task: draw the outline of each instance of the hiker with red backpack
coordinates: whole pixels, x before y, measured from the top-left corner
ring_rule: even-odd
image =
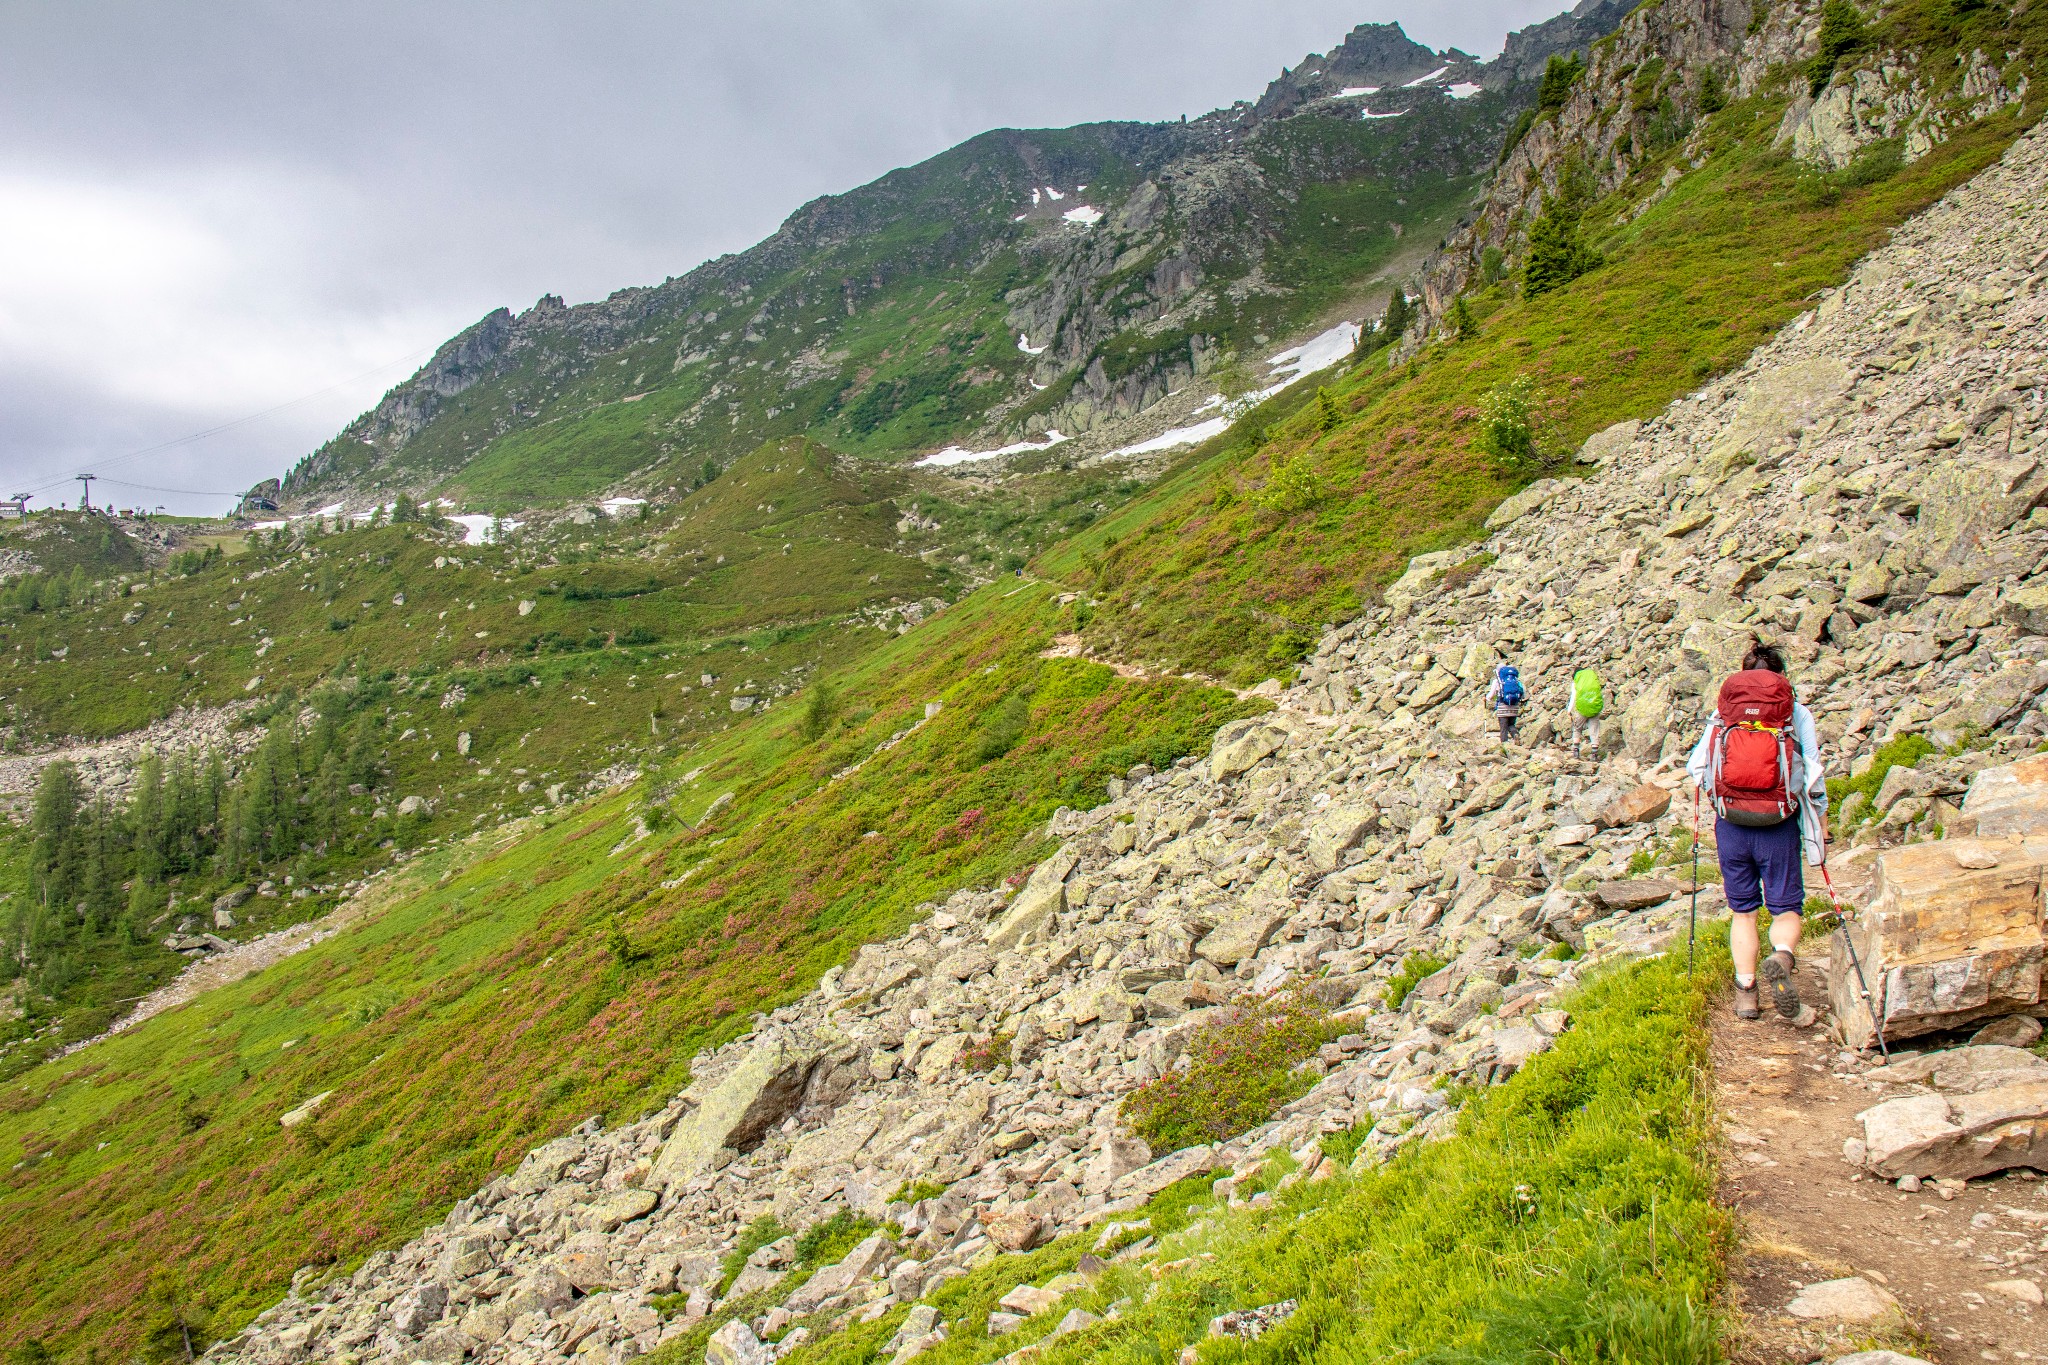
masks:
[[[1735,1015],[1748,1021],[1759,1017],[1759,976],[1781,1018],[1800,1023],[1811,1021],[1793,981],[1805,896],[1801,861],[1825,866],[1827,794],[1814,718],[1795,698],[1780,651],[1753,638],[1741,670],[1724,681],[1704,734],[1688,760],[1687,773],[1714,808],[1718,860],[1731,916],[1731,952],[1735,969]],[[1758,910],[1769,910],[1771,953],[1759,963]]]

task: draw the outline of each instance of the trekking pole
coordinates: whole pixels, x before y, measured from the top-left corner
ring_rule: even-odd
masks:
[[[1698,837],[1700,788],[1695,784],[1692,818],[1692,883],[1688,933],[1688,977],[1691,978],[1694,972],[1697,908],[1699,885],[1698,877],[1699,861]]]
[[[1849,953],[1861,997],[1869,1013],[1881,1054],[1888,1064],[1889,1054],[1881,1020],[1859,956],[1856,951],[1851,930],[1824,860],[1820,869],[1832,904],[1841,925],[1845,944]]]

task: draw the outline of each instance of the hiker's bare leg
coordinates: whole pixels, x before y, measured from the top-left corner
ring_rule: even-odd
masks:
[[[1790,912],[1773,914],[1770,937],[1773,948],[1796,954],[1801,940],[1803,921],[1801,914]],[[1755,948],[1752,947],[1751,963],[1755,962]],[[1750,932],[1754,935],[1754,924]]]
[[[1760,948],[1756,912],[1731,914],[1730,946],[1734,969],[1738,979],[1753,980],[1757,967]],[[1774,919],[1772,932],[1775,939],[1777,926]]]

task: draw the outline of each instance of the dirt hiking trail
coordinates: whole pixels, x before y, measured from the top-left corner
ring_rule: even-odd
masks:
[[[2048,1277],[2048,1182],[2031,1171],[2013,1171],[1965,1184],[1931,1181],[1910,1194],[1845,1162],[1842,1144],[1863,1134],[1855,1115],[1898,1090],[1859,1079],[1879,1059],[1840,1052],[1825,1026],[1795,1029],[1769,1011],[1753,1024],[1734,1019],[1724,998],[1713,1022],[1716,1103],[1725,1128],[1722,1198],[1739,1216],[1739,1243],[1730,1265],[1730,1300],[1736,1322],[1729,1349],[1735,1365],[1787,1365],[1874,1347],[1894,1349],[1945,1365],[1967,1362],[2048,1360],[2048,1311],[2039,1306]],[[1798,981],[1804,999],[1823,1000],[1825,956],[1802,955]],[[1809,1286],[1861,1276],[1877,1293],[1852,1284],[1801,1296]]]

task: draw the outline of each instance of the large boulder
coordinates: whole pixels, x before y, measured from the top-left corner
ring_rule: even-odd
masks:
[[[1672,800],[1670,790],[1645,782],[1630,791],[1616,796],[1593,815],[1592,822],[1602,830],[1653,821],[1663,816],[1668,810]]]
[[[1890,1040],[1956,1028],[1974,1020],[2030,1008],[2041,1000],[2044,951],[2043,874],[2048,862],[2048,838],[2019,841],[1962,838],[1911,845],[1886,851],[1878,858],[1874,894],[1863,914],[1838,932],[1828,971],[1831,1002],[1846,1043],[1859,1049],[1874,1043],[1873,1012]],[[1866,981],[1872,998],[1867,1004],[1862,992]]]
[[[1919,1095],[1886,1101],[1858,1115],[1864,1125],[1863,1154],[1867,1166],[1889,1179],[1907,1175],[1970,1179],[2017,1167],[2048,1168],[2048,1080],[2018,1082],[1972,1093]]]
[[[1779,364],[1759,369],[1742,391],[1736,411],[1701,459],[1701,472],[1722,479],[1755,462],[1799,429],[1811,425],[1819,413],[1836,402],[1851,377],[1848,365],[1840,359],[1828,355],[1802,362]]]
[[[1551,478],[1538,480],[1527,487],[1503,500],[1487,518],[1484,525],[1488,531],[1498,530],[1541,507],[1563,486],[1562,481]]]
[[[759,1341],[746,1320],[735,1318],[719,1328],[707,1341],[704,1359],[706,1365],[774,1365],[776,1357],[773,1348]]]
[[[1105,1194],[1122,1177],[1149,1164],[1151,1160],[1150,1148],[1142,1139],[1109,1137],[1088,1161],[1084,1169],[1082,1189],[1088,1195]]]
[[[872,1112],[856,1113],[841,1111],[831,1123],[798,1139],[782,1167],[792,1177],[807,1175],[825,1166],[853,1160],[872,1138],[880,1125],[880,1118]]]
[[[2048,833],[2048,755],[2034,755],[2014,763],[1980,770],[1972,779],[1962,806],[1964,820],[1950,833],[1973,833],[1983,838]]]
[[[1398,612],[1439,587],[1445,571],[1471,558],[1475,552],[1468,548],[1433,552],[1413,557],[1403,575],[1384,590],[1385,603]]]
[[[838,1262],[818,1271],[788,1298],[786,1305],[792,1313],[801,1314],[814,1311],[828,1299],[847,1292],[887,1263],[891,1249],[888,1239],[879,1233],[862,1240]]]
[[[658,1202],[658,1196],[652,1189],[624,1189],[599,1199],[582,1211],[581,1220],[585,1227],[597,1232],[610,1233],[626,1223],[642,1217],[653,1210]]]
[[[1000,951],[1013,948],[1037,934],[1067,907],[1064,884],[1078,861],[1078,854],[1069,847],[1064,847],[1037,867],[1005,911],[991,925],[987,933],[987,941],[991,948]]]
[[[1116,1199],[1136,1195],[1151,1196],[1180,1180],[1209,1170],[1215,1154],[1209,1145],[1198,1145],[1179,1150],[1118,1178],[1111,1186],[1110,1192]]]
[[[1283,747],[1291,737],[1289,730],[1265,717],[1252,717],[1224,725],[1213,739],[1210,763],[1212,780],[1220,781],[1244,772]]]
[[[1317,821],[1308,835],[1306,851],[1312,865],[1322,872],[1333,872],[1341,865],[1344,857],[1377,823],[1379,817],[1377,809],[1368,804],[1345,802],[1331,805]]]
[[[712,1168],[720,1149],[751,1150],[769,1129],[781,1123],[797,1106],[822,1050],[779,1034],[757,1043],[735,1069],[703,1095],[696,1111],[680,1123],[660,1152],[649,1184],[667,1190]]]
[[[411,1286],[391,1301],[387,1314],[392,1330],[403,1336],[416,1337],[439,1319],[448,1301],[447,1289],[437,1281],[425,1281]]]
[[[1622,718],[1622,731],[1627,750],[1632,757],[1646,761],[1657,757],[1663,745],[1668,728],[1667,723],[1672,703],[1672,689],[1669,680],[1659,679],[1643,690],[1627,707]]]
[[[570,1302],[573,1296],[573,1287],[556,1267],[544,1263],[526,1274],[500,1301],[510,1320],[529,1313],[545,1315]]]
[[[1593,465],[1606,465],[1635,443],[1640,433],[1642,425],[1641,419],[1628,419],[1603,429],[1587,437],[1576,456],[1577,463]]]
[[[496,1243],[491,1237],[477,1234],[459,1233],[450,1237],[437,1263],[437,1276],[445,1284],[453,1284],[479,1274],[494,1264]]]
[[[1257,953],[1286,921],[1286,912],[1274,906],[1250,906],[1219,924],[1195,946],[1195,953],[1220,968],[1232,967]]]

